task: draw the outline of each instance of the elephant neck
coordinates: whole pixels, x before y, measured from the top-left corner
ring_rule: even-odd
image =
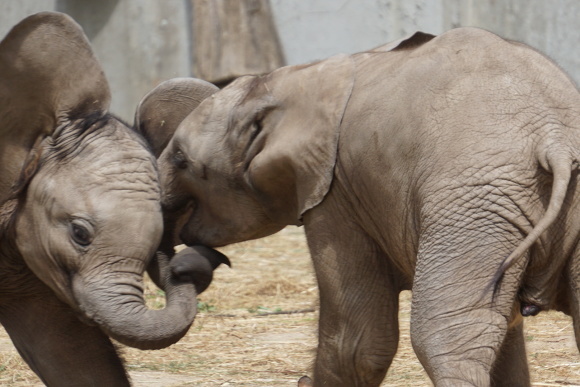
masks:
[[[0,207],[0,233],[1,249],[4,250],[5,244],[10,244],[14,245],[13,241],[14,241],[15,226],[16,217],[18,206],[19,199],[9,199],[3,203]]]
[[[0,206],[0,277],[5,276],[6,265],[17,268],[16,270],[22,270],[21,267],[27,267],[21,254],[16,244],[16,221],[19,208],[20,200],[16,198],[17,199],[9,199]]]
[[[0,279],[0,305],[11,301],[10,297],[17,293],[21,298],[27,295],[34,296],[38,291],[37,287],[32,286],[39,281],[31,279],[34,275],[25,263],[23,258],[15,242],[15,224],[18,207],[18,199],[12,199],[7,201],[0,206]],[[5,295],[9,299],[2,299]]]

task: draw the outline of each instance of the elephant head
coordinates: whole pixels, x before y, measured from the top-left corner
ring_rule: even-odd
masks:
[[[162,310],[149,310],[144,303],[142,276],[155,253],[163,232],[158,175],[154,156],[141,136],[107,112],[110,99],[109,87],[102,70],[81,28],[65,14],[47,12],[30,16],[14,27],[0,44],[0,192],[0,203],[5,208],[12,206],[9,245],[13,256],[21,256],[29,268],[84,319],[97,324],[110,336],[127,345],[145,349],[162,348],[175,342],[184,335],[195,317],[196,303],[193,284],[179,281],[162,269],[161,279],[167,294],[167,307]]]
[[[166,222],[166,228],[179,234],[174,237],[189,245],[200,244],[219,246],[269,235],[288,225],[300,225],[302,215],[321,201],[329,189],[333,176],[339,133],[338,129],[352,88],[352,62],[348,56],[338,56],[327,60],[304,66],[290,66],[279,69],[267,75],[242,77],[217,93],[214,86],[199,81],[173,80],[183,86],[176,94],[195,95],[203,94],[208,96],[195,110],[171,127],[152,126],[143,128],[148,138],[165,138],[167,143],[158,159],[162,183],[164,212],[176,215],[177,220]],[[173,107],[169,105],[163,110],[157,110],[159,115],[173,117]]]

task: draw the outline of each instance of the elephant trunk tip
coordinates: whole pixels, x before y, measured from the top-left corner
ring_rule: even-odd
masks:
[[[220,252],[208,247],[199,245],[197,246],[190,246],[180,251],[172,258],[170,263],[172,274],[183,281],[193,282],[195,286],[198,295],[207,289],[213,280],[213,271],[223,263],[231,268],[231,263],[227,256]]]

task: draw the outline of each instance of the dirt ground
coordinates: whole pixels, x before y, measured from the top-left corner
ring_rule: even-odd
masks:
[[[233,269],[222,267],[216,271],[213,284],[199,299],[200,312],[186,337],[168,349],[156,351],[141,351],[129,348],[121,348],[135,387],[198,386],[295,386],[298,378],[308,372],[315,355],[317,311],[317,289],[302,230],[290,226],[277,234],[260,240],[242,243],[222,249],[232,260]],[[562,314],[549,312],[525,320],[528,356],[534,386],[580,386],[580,358],[575,345],[571,320]],[[401,339],[397,355],[382,386],[430,386],[431,384],[411,348],[409,334],[410,292],[401,294]],[[0,329],[0,386],[42,386],[37,378],[21,360],[4,331]],[[149,284],[148,301],[154,308],[162,305],[161,293]]]

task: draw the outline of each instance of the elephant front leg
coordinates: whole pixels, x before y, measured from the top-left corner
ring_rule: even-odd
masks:
[[[32,295],[22,298],[14,298],[13,302],[0,306],[0,322],[5,328],[20,354],[30,367],[47,386],[129,386],[130,384],[122,363],[109,339],[99,328],[85,325],[76,317],[71,308],[59,301],[53,293],[39,282],[31,291]]]
[[[341,233],[335,229],[326,231],[310,225],[307,229],[307,235],[317,277],[320,293],[319,341],[313,379],[314,386],[378,386],[384,378],[396,352],[399,338],[398,317],[398,304],[399,290],[394,272],[390,269],[386,259],[378,250],[371,241],[362,235],[350,235],[346,238],[336,238]],[[334,235],[324,235],[330,231]]]
[[[565,300],[564,305],[559,305],[559,309],[572,316],[576,344],[579,351],[580,351],[580,245],[578,245],[572,256],[572,257],[567,266],[567,293],[564,298]]]
[[[490,225],[472,225],[472,230],[485,230],[485,234],[473,233],[469,235],[453,227],[440,227],[438,233],[425,233],[420,242],[413,291],[411,322],[411,338],[415,352],[436,386],[483,386],[498,385],[523,386],[529,386],[529,379],[521,330],[511,330],[506,339],[507,328],[513,321],[513,310],[522,269],[521,265],[515,265],[506,272],[495,299],[492,302],[491,291],[484,293],[501,261],[519,244],[515,233],[505,233],[506,226],[496,229]],[[508,379],[501,380],[502,376],[513,375]],[[505,362],[500,365],[496,360]]]

